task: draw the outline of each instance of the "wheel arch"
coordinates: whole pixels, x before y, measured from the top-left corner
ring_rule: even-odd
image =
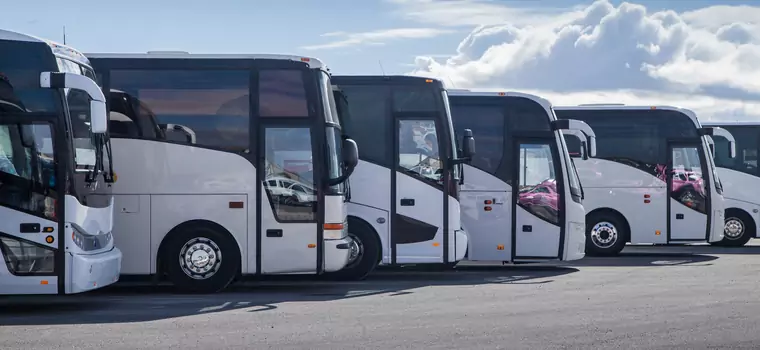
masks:
[[[382,262],[383,252],[383,248],[379,233],[374,228],[369,222],[357,216],[347,215],[347,222],[349,234],[353,230],[360,231],[364,233],[371,233],[371,237],[373,237],[378,250],[378,263]]]
[[[725,220],[727,220],[732,216],[740,216],[740,220],[741,219],[747,222],[746,229],[751,230],[750,238],[757,238],[758,231],[757,228],[757,222],[747,210],[737,207],[731,207],[725,209]]]

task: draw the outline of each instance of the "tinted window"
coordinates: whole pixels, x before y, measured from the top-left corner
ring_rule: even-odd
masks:
[[[346,134],[356,141],[359,146],[359,154],[361,159],[390,167],[392,156],[391,148],[392,137],[389,131],[392,122],[387,107],[388,91],[387,87],[377,86],[342,85],[341,88],[348,107],[348,113],[340,113],[341,123]]]
[[[280,69],[278,70],[261,70],[259,73],[259,114],[263,117],[308,117],[308,107],[303,77],[303,71],[299,70],[290,70]]]
[[[310,221],[315,219],[317,200],[312,158],[311,135],[309,128],[266,128],[265,133],[265,179],[264,184],[276,217],[281,221]]]
[[[582,142],[578,137],[574,135],[563,135],[567,146],[569,155],[575,157],[581,157],[583,153],[582,146],[581,148]]]
[[[667,138],[678,139],[691,138],[698,141],[697,128],[688,116],[676,111],[655,110],[554,110],[559,119],[576,119],[584,121],[594,130],[597,138],[597,157],[610,160],[616,160],[654,174],[656,165],[662,165],[667,164]]]
[[[0,81],[0,112],[12,112],[17,113],[30,112],[55,111],[57,106],[57,95],[55,89],[44,89],[40,87],[40,73],[44,71],[58,71],[52,53],[46,44],[38,43],[0,41]]]
[[[454,99],[451,106],[453,122],[455,131],[458,135],[463,135],[463,129],[471,129],[476,138],[477,147],[477,151],[472,160],[471,165],[494,175],[502,161],[505,147],[504,142],[504,134],[505,130],[504,126],[505,118],[503,107],[498,105],[479,105],[458,103]]]
[[[760,130],[760,126],[721,126],[731,133],[735,139],[736,158],[729,158],[729,149],[728,142],[725,138],[719,137],[712,137],[715,144],[715,162],[717,166],[731,169],[753,175],[760,175],[757,169],[758,165],[758,154]]]
[[[551,130],[549,117],[545,109],[538,103],[530,99],[522,97],[506,97],[507,108],[507,112],[509,119],[508,130],[517,131],[533,131],[538,130],[543,131],[547,131]]]
[[[437,182],[442,180],[442,164],[440,159],[438,137],[434,120],[399,120],[399,163],[398,165],[409,174],[414,174],[420,177]]]
[[[423,86],[394,86],[392,95],[393,101],[393,107],[395,112],[430,112],[441,111],[444,107],[438,105],[438,97],[441,90]]]
[[[189,142],[230,151],[242,151],[247,149],[249,144],[249,71],[211,70],[113,70],[110,77],[111,88],[125,92],[141,104],[155,116],[155,121],[165,130],[168,126],[167,138],[173,141]]]

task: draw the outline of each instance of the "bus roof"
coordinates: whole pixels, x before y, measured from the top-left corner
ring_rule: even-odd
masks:
[[[222,60],[226,59],[251,60],[288,60],[302,62],[306,63],[309,68],[318,69],[327,69],[326,65],[319,59],[312,57],[291,55],[275,54],[193,54],[181,51],[152,51],[145,53],[85,53],[86,57],[102,59],[205,59]]]
[[[549,100],[536,95],[513,91],[495,91],[491,90],[489,91],[473,89],[447,89],[447,95],[452,97],[461,96],[471,96],[494,97],[517,97],[529,99],[537,103],[542,106],[549,116],[552,116],[551,110],[554,108]]]
[[[679,112],[688,116],[697,127],[702,126],[693,110],[673,106],[663,105],[635,105],[613,104],[587,104],[585,105],[581,104],[576,106],[555,106],[554,111],[571,110],[665,110]]]
[[[348,84],[365,85],[374,84],[405,85],[431,84],[436,87],[443,89],[443,85],[441,81],[437,79],[428,78],[416,76],[400,75],[333,75],[331,80],[334,85]]]
[[[54,41],[41,38],[27,34],[26,34],[0,29],[0,40],[14,41],[33,42],[45,44],[49,46],[54,55],[73,61],[91,68],[91,65],[86,56],[79,51],[69,46],[58,43]]]

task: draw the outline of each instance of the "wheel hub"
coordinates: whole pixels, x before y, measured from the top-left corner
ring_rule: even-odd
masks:
[[[347,266],[351,265],[358,261],[363,254],[363,246],[358,238],[354,235],[349,234],[351,241],[349,248],[349,256]]]
[[[727,238],[732,239],[736,239],[742,236],[744,232],[744,227],[743,223],[740,219],[732,217],[726,220],[724,228],[724,234]]]
[[[180,265],[184,273],[188,276],[194,279],[207,279],[211,277],[218,271],[221,264],[222,253],[219,247],[214,241],[207,238],[198,237],[190,240],[183,245],[179,255]]]
[[[618,238],[618,233],[616,227],[612,224],[608,222],[599,222],[592,228],[591,233],[591,237],[592,241],[597,247],[602,248],[608,248],[615,244]]]

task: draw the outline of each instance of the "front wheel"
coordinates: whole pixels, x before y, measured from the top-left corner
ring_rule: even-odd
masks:
[[[737,247],[744,246],[754,235],[754,223],[747,218],[748,215],[743,212],[735,210],[730,210],[726,212],[726,217],[724,225],[724,238],[716,245],[728,247]]]
[[[615,215],[604,213],[597,213],[588,216],[586,220],[587,224],[586,253],[591,256],[611,256],[619,254],[625,246],[628,235],[626,228],[620,219]]]
[[[177,289],[182,292],[201,293],[213,293],[221,291],[229,285],[236,275],[240,265],[240,255],[234,240],[228,234],[221,232],[217,229],[206,225],[198,225],[183,229],[169,239],[165,259],[168,271],[168,277]]]
[[[355,232],[351,232],[352,225],[350,223],[348,236],[351,240],[349,248],[349,261],[343,269],[335,272],[327,273],[326,277],[337,280],[362,280],[374,270],[378,264],[380,251],[380,247],[377,239],[373,236],[375,232],[368,232],[364,230],[359,230]]]

